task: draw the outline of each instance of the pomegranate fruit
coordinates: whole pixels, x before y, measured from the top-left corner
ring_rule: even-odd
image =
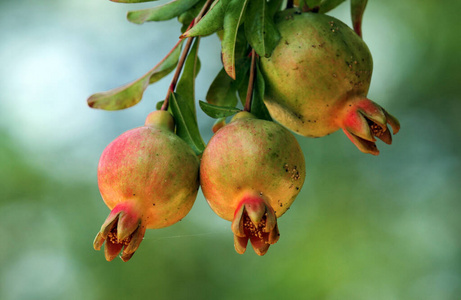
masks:
[[[300,135],[311,137],[321,137],[337,131],[340,127],[361,152],[377,155],[379,152],[375,145],[376,136],[388,144],[392,144],[392,137],[387,125],[391,126],[394,134],[398,133],[400,126],[398,120],[377,104],[367,98],[373,68],[372,57],[366,44],[353,30],[339,20],[327,15],[315,13],[302,13],[293,8],[279,14],[275,21],[282,38],[269,59],[261,56],[260,65],[266,82],[265,97],[264,101],[273,119]]]
[[[209,142],[202,156],[200,171],[200,178],[202,191],[210,206],[217,215],[226,220],[232,221],[231,227],[234,234],[234,244],[236,251],[240,254],[244,253],[249,239],[255,252],[259,255],[265,255],[270,245],[276,243],[279,237],[277,218],[283,215],[291,205],[302,188],[305,178],[305,163],[302,151],[295,137],[286,129],[274,122],[257,119],[251,114],[247,112],[240,112],[233,118],[231,122],[217,131]]]
[[[189,212],[195,200],[199,186],[199,160],[191,148],[180,138],[174,134],[174,119],[167,111],[156,111],[149,114],[143,126],[128,131],[121,135],[106,147],[101,156],[98,168],[98,184],[102,198],[111,211],[94,241],[94,249],[100,250],[105,241],[105,256],[108,261],[112,260],[121,252],[122,261],[128,261],[132,256],[139,246],[147,229],[166,227],[179,221]]]

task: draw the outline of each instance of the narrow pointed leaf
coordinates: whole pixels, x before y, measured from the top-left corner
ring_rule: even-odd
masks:
[[[246,58],[239,60],[236,65],[237,67],[237,74],[235,82],[234,80],[234,85],[236,88],[242,105],[244,106],[245,104],[248,87],[249,78],[250,74],[251,60],[248,56]]]
[[[187,142],[197,155],[199,155],[203,152],[205,145],[199,131],[195,106],[195,78],[198,73],[200,66],[198,58],[198,52],[199,38],[197,38],[191,48],[189,52],[179,81],[176,88],[176,93],[171,93],[169,101],[170,105],[169,106],[176,122],[176,131],[177,135]]]
[[[162,105],[163,107],[164,100],[157,102],[156,106],[156,110],[161,110]]]
[[[275,13],[281,9],[281,6],[284,0],[271,0],[267,3],[268,7],[269,15],[272,19],[274,17]]]
[[[149,84],[152,84],[158,81],[163,78],[170,73],[176,68],[178,62],[182,47],[183,42],[180,43],[180,44],[157,69],[156,71],[152,72],[152,73],[149,79]]]
[[[230,106],[222,106],[214,105],[207,103],[203,101],[199,101],[199,104],[203,112],[204,112],[209,116],[216,119],[221,118],[223,118],[231,116],[241,111],[240,109]]]
[[[333,9],[346,0],[322,0],[320,4],[320,7],[319,12],[321,13],[325,13]]]
[[[205,147],[205,145],[201,137],[195,115],[190,109],[189,105],[185,105],[184,101],[180,95],[175,93],[171,93],[169,101],[172,112],[175,120],[176,126],[176,134],[184,140],[194,151],[198,156],[202,153]]]
[[[223,28],[223,22],[225,13],[230,0],[216,0],[212,5],[209,10],[198,23],[193,26],[193,27],[183,34],[183,37],[202,36],[209,35]]]
[[[251,58],[247,56],[237,60],[236,65],[236,78],[234,82],[233,80],[233,85],[237,92],[243,106],[245,105],[246,97],[246,95],[248,87],[249,76],[251,64]]]
[[[191,23],[201,10],[203,6],[206,2],[206,0],[201,0],[195,4],[192,8],[182,13],[178,16],[178,21],[186,27],[186,30]]]
[[[200,67],[200,62],[198,58],[198,47],[200,39],[196,38],[189,52],[182,72],[181,77],[176,87],[176,93],[181,95],[181,96],[184,101],[184,105],[187,105],[194,114],[194,118],[196,113],[195,104],[195,79],[199,71]]]
[[[234,53],[236,67],[235,65],[236,75],[237,78],[239,70],[238,68],[238,64],[240,59],[247,57],[251,50],[248,43],[243,26],[242,26],[238,29],[235,44],[235,55]]]
[[[362,24],[363,14],[365,10],[368,0],[351,0],[351,15],[353,27],[356,33],[361,37],[362,37]]]
[[[249,71],[251,66],[251,58],[247,56],[241,58],[236,61],[236,78],[233,82],[233,84],[234,88],[238,90],[241,86],[248,82]]]
[[[239,86],[237,91],[238,93],[239,98],[242,105],[243,106],[245,106],[247,92],[248,88],[249,78],[249,72],[248,72],[244,74],[243,73],[243,78],[244,78]]]
[[[245,14],[245,21],[244,25],[246,38],[250,44],[261,57],[269,57],[275,47],[281,38],[280,34],[273,21],[273,17],[270,14],[266,0],[251,0],[248,4]]]
[[[135,105],[141,100],[144,92],[148,85],[154,83],[170,73],[177,65],[181,49],[181,43],[161,62],[140,78],[126,85],[104,92],[97,93],[90,96],[87,100],[88,105],[93,108],[108,110],[121,110]]]
[[[224,17],[223,26],[224,31],[223,35],[222,46],[222,58],[224,67],[229,76],[234,80],[236,76],[235,69],[235,56],[236,42],[238,29],[240,25],[243,20],[245,8],[249,0],[231,0],[228,6],[227,12]]]
[[[165,4],[151,8],[150,8],[128,12],[127,17],[129,21],[137,24],[141,24],[148,21],[162,21],[171,19],[178,16],[193,7],[199,0],[174,0]]]
[[[223,67],[210,86],[206,96],[206,99],[208,103],[221,106],[226,106],[235,107],[238,101],[235,88],[233,84],[233,80],[228,76]]]
[[[272,121],[272,119],[266,106],[264,102],[265,84],[264,78],[261,72],[258,64],[256,64],[256,77],[254,90],[251,108],[251,113],[257,117],[257,118]]]

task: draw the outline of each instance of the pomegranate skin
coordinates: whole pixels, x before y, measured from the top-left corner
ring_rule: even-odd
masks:
[[[152,113],[147,117],[145,125],[128,131],[122,134],[106,147],[101,156],[98,168],[98,183],[101,196],[111,212],[95,240],[94,246],[98,251],[105,240],[109,255],[106,251],[106,260],[112,260],[124,244],[129,249],[128,253],[123,252],[122,257],[129,259],[139,245],[146,229],[153,229],[169,226],[179,221],[187,215],[195,201],[199,186],[199,160],[191,148],[173,132],[174,122],[170,114],[165,111],[157,111]],[[130,248],[129,244],[133,239],[133,234],[142,236],[136,238],[138,245]]]
[[[217,131],[208,144],[203,154],[200,169],[200,178],[202,191],[210,206],[217,215],[226,220],[233,221],[232,228],[234,232],[237,252],[244,253],[246,246],[246,242],[249,238],[257,254],[262,255],[266,252],[270,244],[275,243],[278,239],[278,232],[276,219],[286,212],[302,188],[305,178],[305,163],[302,151],[295,137],[286,129],[276,123],[257,119],[249,113],[241,112],[235,116],[231,122]],[[260,240],[254,239],[243,226],[241,222],[251,221],[256,229],[260,231],[262,236]],[[259,230],[261,222],[269,225],[263,229]],[[239,238],[245,240],[238,242]]]
[[[384,141],[389,144],[392,140],[386,124],[391,125],[395,135],[400,127],[399,121],[377,104],[366,98],[370,85],[373,67],[372,56],[365,42],[350,28],[338,19],[320,13],[301,13],[294,9],[281,12],[276,19],[276,25],[283,37],[269,58],[261,57],[260,64],[266,84],[264,101],[271,115],[276,121],[298,134],[309,137],[321,137],[332,133],[342,128],[346,134],[363,153],[379,154],[374,141],[382,136]],[[377,111],[374,115],[360,111],[362,106],[373,107],[370,111]],[[351,107],[359,114],[352,118],[349,112]],[[351,131],[345,124],[358,124]],[[361,126],[365,122],[370,122],[370,126]],[[379,129],[372,129],[375,124]]]

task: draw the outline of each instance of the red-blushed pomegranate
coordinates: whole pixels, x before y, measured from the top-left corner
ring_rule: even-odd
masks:
[[[255,252],[259,255],[265,255],[270,245],[276,243],[279,238],[277,219],[284,214],[293,202],[303,186],[305,178],[305,163],[302,151],[295,137],[286,129],[274,122],[257,119],[251,114],[247,112],[240,112],[233,118],[231,122],[217,131],[211,139],[204,152],[201,160],[200,175],[201,187],[204,195],[213,211],[223,219],[232,221],[232,230],[234,234],[234,245],[237,252],[241,254],[245,252],[249,238]]]
[[[132,256],[139,246],[147,229],[161,228],[172,225],[186,216],[195,201],[199,186],[199,160],[191,148],[180,138],[174,134],[174,119],[167,111],[156,111],[149,114],[143,126],[128,131],[121,135],[106,147],[101,156],[98,168],[98,184],[102,198],[111,211],[96,237],[94,243],[94,249],[99,250],[104,243],[105,256],[108,261],[113,260],[121,252],[122,261],[128,261]]]
[[[351,28],[333,17],[316,13],[301,13],[294,9],[281,12],[276,19],[276,25],[283,37],[269,58],[261,57],[260,64],[266,83],[264,100],[271,115],[275,120],[300,135],[311,137],[321,137],[337,131],[340,127],[361,152],[377,155],[379,152],[375,144],[376,136],[389,145],[393,140],[387,124],[391,126],[394,134],[398,133],[400,126],[398,120],[377,104],[367,98],[373,68],[372,57],[366,44]]]

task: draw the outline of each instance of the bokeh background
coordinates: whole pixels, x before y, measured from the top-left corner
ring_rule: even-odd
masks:
[[[391,300],[395,299],[442,300],[461,299],[461,73],[459,22],[460,1],[370,0],[364,19],[364,38],[374,56],[375,68],[369,96],[399,118],[402,126],[391,147],[378,143],[381,153],[378,158],[360,153],[340,131],[322,139],[299,138],[306,157],[308,172],[307,182],[290,211],[278,221],[282,239],[260,258],[250,249],[243,255],[235,254],[229,222],[219,219],[208,206],[201,193],[189,215],[181,222],[169,228],[148,232],[133,259],[126,264],[117,259],[110,263],[105,261],[103,253],[92,250],[92,241],[108,212],[99,195],[96,180],[96,168],[100,154],[107,144],[122,132],[142,124],[157,101],[164,98],[171,75],[148,89],[142,102],[133,108],[115,112],[92,110],[86,106],[86,98],[93,93],[110,89],[138,78],[159,61],[177,41],[181,28],[176,20],[137,26],[125,20],[126,10],[148,7],[153,4],[125,5],[102,0],[21,0],[0,2],[0,299],[355,299]],[[211,36],[201,41],[202,70],[197,80],[197,99],[204,99],[208,87],[220,67],[218,38]],[[349,6],[347,1],[330,13],[350,25]],[[212,119],[200,114],[199,123],[205,140],[210,139]]]

